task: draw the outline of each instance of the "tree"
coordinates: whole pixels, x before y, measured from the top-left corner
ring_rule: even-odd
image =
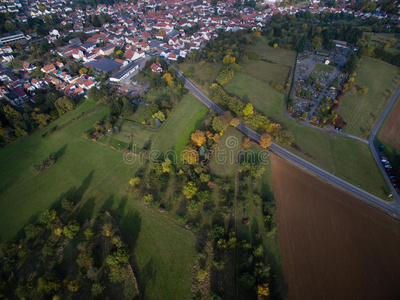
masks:
[[[192,197],[196,195],[198,189],[195,183],[193,182],[188,182],[183,188],[183,194],[185,195],[187,199],[191,199]]]
[[[68,285],[68,290],[72,292],[76,292],[78,291],[80,286],[79,287],[79,282],[76,280],[72,280]]]
[[[259,143],[261,147],[265,149],[269,147],[271,144],[271,136],[269,134],[265,133],[261,135],[260,141]]]
[[[103,291],[104,287],[99,283],[94,283],[92,286],[91,291],[93,296],[96,297],[101,295]]]
[[[158,112],[152,115],[152,118],[155,118],[153,119],[158,118],[161,122],[165,121],[166,118],[165,117],[164,113],[162,111],[158,111]]]
[[[257,298],[258,300],[267,299],[267,298],[270,294],[269,292],[269,288],[268,284],[257,285]]]
[[[74,202],[67,199],[68,198],[63,198],[65,199],[62,199],[61,204],[63,209],[68,211],[72,211],[72,210],[74,207]]]
[[[311,41],[310,49],[313,51],[317,50],[322,44],[322,38],[317,36],[315,36]]]
[[[171,74],[168,72],[164,74],[163,77],[168,85],[169,84],[172,82],[173,82],[173,78]]]
[[[246,104],[246,105],[243,111],[243,112],[245,116],[251,116],[249,115],[253,114],[254,107],[253,106],[251,103],[250,103]]]
[[[201,173],[199,177],[201,182],[209,182],[211,177],[210,176],[209,174]]]
[[[191,145],[189,145],[185,147],[184,151],[182,151],[181,156],[182,161],[192,165],[196,164],[199,160],[199,154],[195,147]]]
[[[245,149],[249,149],[251,145],[250,140],[250,138],[246,137],[245,139],[244,137],[243,144],[243,148]]]
[[[232,118],[231,122],[230,120],[230,125],[234,127],[237,127],[240,123],[239,119],[235,118]]]
[[[48,273],[38,279],[38,291],[43,294],[51,294],[57,292],[60,288],[61,286],[60,281],[54,273]]]
[[[87,228],[84,232],[84,234],[87,240],[89,240],[93,239],[94,235],[95,235],[93,231],[93,229],[89,228]]]
[[[226,55],[223,59],[223,64],[225,65],[229,65],[235,63],[236,59],[236,58],[230,55]]]
[[[224,85],[228,83],[228,82],[234,78],[235,72],[233,70],[229,70],[223,69],[218,75],[216,79],[217,83],[221,84],[219,85]]]
[[[131,178],[129,181],[129,185],[132,187],[135,187],[139,185],[140,183],[140,178],[138,177],[133,177],[135,178]]]
[[[163,173],[170,173],[172,170],[172,164],[170,159],[166,158],[164,162],[161,163]]]
[[[75,106],[75,102],[71,99],[65,96],[62,97],[57,99],[54,104],[60,116],[61,115],[62,115],[69,111],[71,111]]]
[[[207,139],[204,132],[199,130],[195,130],[197,131],[191,134],[191,139],[192,141],[195,145],[200,147],[201,146],[207,141]]]
[[[223,116],[217,116],[213,118],[212,124],[212,128],[213,128],[215,132],[222,132],[226,130],[228,126],[228,124],[226,120]]]
[[[79,231],[80,230],[80,226],[78,222],[75,220],[68,222],[68,225],[64,226],[63,231],[64,235],[69,239],[73,239]]]
[[[89,269],[94,263],[94,259],[90,251],[86,250],[87,251],[81,251],[79,254],[77,259],[76,260],[77,265],[81,268],[84,268]]]
[[[85,67],[81,67],[83,68],[79,69],[79,74],[82,75],[87,73],[88,71],[89,70]]]

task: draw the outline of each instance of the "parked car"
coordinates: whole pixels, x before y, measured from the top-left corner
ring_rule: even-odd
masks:
[[[384,163],[389,162],[389,161],[386,157],[382,156],[381,158],[381,162]]]
[[[392,166],[390,164],[386,164],[383,166],[387,169],[392,169]]]

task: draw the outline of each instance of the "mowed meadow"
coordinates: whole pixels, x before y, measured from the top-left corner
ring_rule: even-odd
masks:
[[[272,156],[272,177],[274,196],[277,203],[277,211],[278,231],[283,270],[288,290],[288,299],[400,299],[400,286],[398,282],[400,274],[400,221],[389,216],[378,210],[295,167],[276,156]]]
[[[236,96],[246,103],[252,103],[255,109],[267,117],[272,121],[281,124],[283,128],[290,130],[295,138],[295,146],[281,145],[282,147],[325,170],[383,199],[388,200],[389,190],[373,158],[367,145],[359,141],[353,139],[338,137],[313,128],[308,127],[288,117],[285,113],[285,95],[272,88],[270,82],[276,82],[284,85],[284,78],[289,78],[290,66],[294,61],[295,51],[286,50],[269,47],[267,43],[259,42],[247,48],[258,52],[261,56],[271,61],[271,63],[249,60],[248,64],[243,64],[244,72],[236,75],[224,88],[231,96]],[[263,72],[259,72],[260,66],[265,67]]]
[[[360,65],[356,70],[355,82],[360,87],[365,86],[369,88],[367,94],[362,95],[357,92],[353,94],[349,92],[345,94],[339,105],[338,113],[343,116],[347,123],[345,130],[346,133],[365,138],[365,131],[371,131],[376,122],[392,96],[392,94],[396,89],[400,81],[400,68],[382,61],[370,58],[362,58]]]
[[[115,218],[131,251],[132,261],[139,284],[139,289],[146,299],[186,299],[190,297],[191,290],[191,271],[195,247],[195,239],[192,234],[162,215],[151,210],[127,196],[128,181],[140,167],[138,163],[128,164],[124,162],[123,153],[115,150],[103,144],[84,139],[82,134],[98,120],[104,118],[108,113],[108,108],[85,100],[74,110],[47,127],[0,150],[0,237],[3,242],[19,236],[26,225],[37,218],[44,210],[61,207],[60,202],[66,196],[72,197],[79,204],[76,210],[76,215],[81,224],[92,217],[101,210],[107,209]],[[31,165],[39,163],[51,153],[57,153],[57,160],[54,166],[37,176],[30,172]],[[49,129],[61,128],[50,133]],[[84,117],[76,118],[83,113]]]

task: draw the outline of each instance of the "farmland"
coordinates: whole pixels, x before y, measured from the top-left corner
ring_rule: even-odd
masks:
[[[398,267],[400,260],[398,254],[400,250],[400,222],[325,183],[287,163],[273,155],[272,160],[272,173],[273,189],[278,209],[278,231],[282,260],[283,269],[288,287],[288,298],[313,298],[317,299],[328,298],[379,298],[383,299],[398,298],[400,294],[400,288],[396,279],[400,277],[400,271]]]
[[[364,58],[361,62],[359,67],[356,71],[355,81],[360,87],[364,86],[368,87],[368,91],[366,95],[362,95],[357,92],[353,94],[348,92],[343,98],[340,103],[338,113],[343,116],[347,123],[345,131],[350,134],[361,137],[365,137],[365,131],[371,131],[376,121],[387,104],[393,91],[397,88],[399,77],[399,68],[381,61],[369,58]]]
[[[380,134],[380,138],[394,147],[399,151],[400,151],[400,129],[399,131],[400,125],[400,101],[398,101],[393,108],[386,120]]]
[[[59,119],[50,126],[42,129],[27,137],[9,145],[0,151],[1,170],[0,175],[0,208],[2,212],[0,231],[1,240],[5,241],[21,235],[23,227],[28,223],[37,219],[38,215],[47,209],[60,207],[60,201],[67,196],[72,197],[80,203],[76,212],[78,221],[83,222],[93,216],[102,209],[107,208],[117,220],[131,252],[134,267],[139,283],[139,289],[148,299],[161,298],[176,298],[176,294],[185,299],[190,296],[191,268],[194,252],[194,236],[168,219],[145,207],[131,198],[126,197],[127,183],[139,167],[139,163],[131,164],[124,163],[122,153],[98,143],[83,138],[82,134],[97,120],[104,118],[108,113],[108,108],[85,101],[73,111]],[[37,177],[28,170],[32,164],[36,164],[51,153],[56,153],[57,163]],[[61,126],[85,111],[89,111],[86,116],[73,122],[67,126],[44,137],[43,136],[53,125]],[[178,258],[180,263],[176,264]]]

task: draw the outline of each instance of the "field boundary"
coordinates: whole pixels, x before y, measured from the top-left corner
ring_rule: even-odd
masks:
[[[321,181],[322,182],[326,183],[335,188],[355,198],[360,200],[367,205],[376,209],[395,219],[400,221],[400,216],[398,216],[391,214],[387,211],[354,194],[331,182],[317,175],[313,172],[295,163],[281,155],[277,153],[273,152],[273,154],[284,160],[286,162],[300,170],[308,174]],[[382,199],[380,200],[386,202],[389,204],[394,203],[393,199],[392,201],[387,201]]]

